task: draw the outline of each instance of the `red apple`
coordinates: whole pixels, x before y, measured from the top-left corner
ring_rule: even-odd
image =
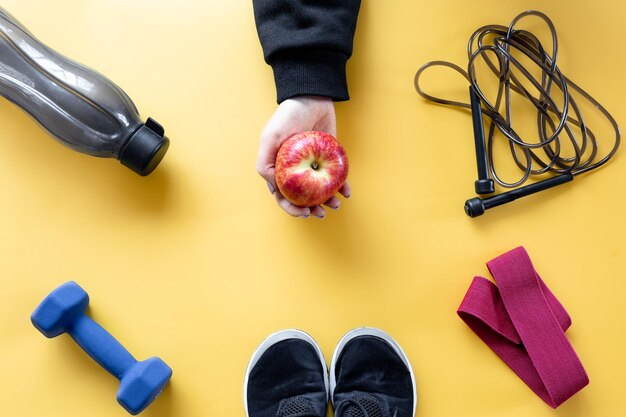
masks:
[[[326,133],[318,131],[309,131],[293,135],[284,142],[278,151],[275,169],[275,174],[277,185],[281,193],[294,205],[302,207],[309,207],[322,204],[332,197],[342,186],[346,182],[349,165],[345,151],[339,142],[332,136]]]

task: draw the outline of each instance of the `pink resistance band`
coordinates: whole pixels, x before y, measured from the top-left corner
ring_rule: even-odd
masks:
[[[487,265],[495,280],[497,286],[482,277],[475,277],[457,312],[470,328],[542,399],[553,408],[557,407],[589,383],[588,376],[564,332],[571,324],[570,317],[536,272],[524,247],[518,247],[490,261]]]

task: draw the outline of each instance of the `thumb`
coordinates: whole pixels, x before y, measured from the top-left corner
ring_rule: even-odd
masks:
[[[264,180],[267,181],[267,187],[270,191],[270,194],[274,194],[278,190],[278,186],[276,184],[275,169],[273,168],[267,168],[263,173],[259,172],[259,173]]]
[[[261,143],[258,154],[256,165],[257,172],[267,182],[272,194],[277,190],[275,178],[275,165],[280,141],[278,140],[277,136],[265,130],[261,138]]]
[[[277,188],[275,177],[275,170],[274,166],[261,165],[257,165],[257,171],[259,174],[267,183],[268,188],[271,194],[273,194],[276,192]]]

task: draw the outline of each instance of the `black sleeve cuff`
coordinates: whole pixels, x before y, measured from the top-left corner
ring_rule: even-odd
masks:
[[[335,101],[345,101],[349,99],[346,77],[346,64],[348,57],[344,54],[332,51],[303,51],[273,57],[270,63],[273,69],[277,91],[277,99],[278,103],[295,96],[308,95],[328,97]]]

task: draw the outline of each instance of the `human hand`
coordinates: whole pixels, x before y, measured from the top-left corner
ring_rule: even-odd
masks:
[[[283,142],[294,134],[306,131],[316,130],[325,132],[336,137],[336,117],[333,103],[331,98],[307,96],[300,96],[283,101],[279,106],[261,134],[261,142],[257,162],[257,171],[267,182],[268,187],[281,208],[291,215],[306,218],[312,214],[319,218],[325,218],[325,211],[322,206],[306,207],[299,207],[289,202],[280,192],[276,184],[275,175],[275,164],[278,151]],[[339,207],[340,203],[339,199],[333,196],[323,204],[335,210]],[[346,182],[338,192],[348,199],[352,190]]]

